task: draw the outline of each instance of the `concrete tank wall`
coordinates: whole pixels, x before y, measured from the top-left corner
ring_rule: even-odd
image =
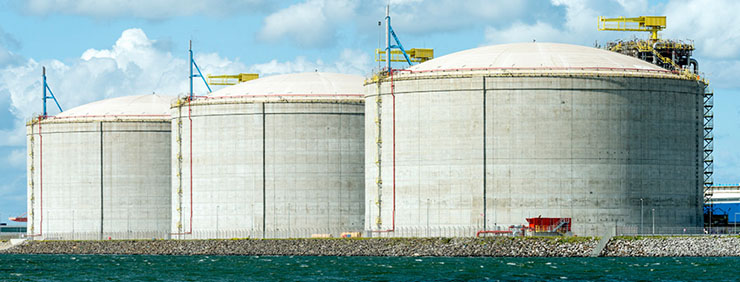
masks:
[[[71,120],[51,118],[40,122],[34,121],[27,126],[28,156],[28,233],[44,239],[148,238],[167,238],[170,220],[169,208],[170,204],[170,163],[168,155],[170,148],[170,123],[166,120],[97,120],[90,118]],[[43,228],[41,225],[43,209]]]
[[[289,237],[307,237],[313,234],[332,234],[336,237],[343,231],[362,231],[364,210],[363,203],[363,109],[361,97],[348,98],[254,97],[223,97],[218,99],[197,99],[173,108],[172,137],[172,186],[172,231],[179,234],[174,238]]]
[[[698,82],[675,79],[607,76],[577,77],[539,76],[527,77],[439,76],[426,79],[399,76],[395,79],[395,142],[393,125],[394,107],[388,80],[381,84],[380,136],[378,132],[377,83],[366,85],[365,149],[366,229],[379,230],[392,229],[394,204],[396,232],[378,233],[385,236],[432,236],[448,233],[449,228],[458,228],[474,236],[475,230],[505,228],[511,225],[526,224],[526,217],[572,217],[573,234],[597,237],[619,225],[640,226],[641,208],[644,228],[651,226],[654,211],[656,226],[702,226],[702,87]],[[382,140],[380,163],[382,187],[378,198],[377,139]],[[395,204],[393,198],[395,154]]]

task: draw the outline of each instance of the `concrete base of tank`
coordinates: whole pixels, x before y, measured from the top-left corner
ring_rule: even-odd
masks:
[[[523,224],[528,217],[559,217],[572,218],[573,233],[580,236],[599,236],[618,226],[652,226],[653,218],[656,226],[679,226],[694,227],[702,225],[702,85],[688,80],[609,76],[577,77],[455,77],[405,80],[400,75],[395,82],[395,97],[391,96],[387,80],[380,85],[381,102],[376,84],[366,85],[366,176],[366,230],[391,229],[394,221],[396,230],[421,230],[421,237],[426,228],[443,232],[447,229],[470,230],[494,229]],[[379,147],[381,160],[376,164]],[[391,232],[377,235],[393,236]]]

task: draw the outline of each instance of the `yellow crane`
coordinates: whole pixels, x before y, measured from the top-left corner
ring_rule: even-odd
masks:
[[[666,28],[666,16],[641,16],[639,17],[631,17],[633,18],[621,17],[613,18],[599,17],[598,26],[598,30],[603,31],[642,31],[651,32],[650,41],[659,41],[658,32]]]
[[[651,62],[664,68],[676,71],[686,76],[700,80],[696,73],[698,63],[691,58],[694,47],[693,43],[687,43],[679,41],[659,39],[658,32],[666,28],[666,16],[641,16],[639,17],[620,17],[614,18],[598,17],[598,30],[603,31],[639,31],[650,32],[651,36],[648,40],[636,39],[628,41],[608,42],[607,49],[616,52],[636,57]],[[694,65],[694,73],[690,72],[687,67]]]
[[[417,62],[419,63],[427,61],[434,58],[434,53],[433,49],[427,48],[413,48],[405,52],[409,55],[410,62]],[[391,50],[391,62],[407,62],[404,56],[403,51],[398,49],[393,49],[395,50]],[[376,54],[375,61],[386,62],[386,49],[376,49]]]
[[[213,85],[233,85],[255,79],[259,78],[259,74],[249,73],[242,73],[234,75],[213,75],[207,74],[208,84]]]
[[[598,31],[644,31],[652,33],[649,40],[637,39],[626,41],[608,42],[606,46],[608,50],[639,58],[667,69],[672,70],[687,78],[695,80],[707,86],[709,81],[699,76],[697,59],[692,58],[692,54],[695,49],[693,42],[686,42],[674,40],[666,40],[658,37],[658,32],[666,28],[666,16],[642,16],[630,18],[623,17],[613,18],[598,17]],[[705,89],[703,96],[704,102],[703,109],[703,153],[704,202],[711,204],[710,198],[713,190],[713,118],[713,99],[714,93]],[[712,218],[710,207],[710,218]]]

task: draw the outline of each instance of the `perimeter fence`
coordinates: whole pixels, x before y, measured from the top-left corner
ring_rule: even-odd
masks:
[[[644,236],[681,235],[702,236],[707,235],[735,235],[740,234],[740,229],[735,226],[707,227],[684,227],[644,226],[615,226],[616,230],[615,234],[619,236]]]
[[[165,239],[277,239],[300,238],[329,238],[352,237],[379,238],[422,237],[467,237],[557,235],[556,233],[547,234],[541,233],[535,234],[529,230],[504,226],[493,226],[484,231],[480,226],[412,226],[398,227],[393,230],[367,230],[347,228],[308,228],[274,229],[264,230],[258,229],[222,230],[197,230],[185,233],[173,233],[162,231],[87,232],[45,233],[40,236],[20,235],[17,236],[31,238],[38,240],[117,240],[140,239],[152,240]],[[583,229],[574,228],[573,232],[565,235],[582,236],[586,235],[595,236],[673,236],[677,235],[696,236],[719,235],[740,235],[740,229],[734,226],[712,227],[688,227],[640,226],[593,225]]]

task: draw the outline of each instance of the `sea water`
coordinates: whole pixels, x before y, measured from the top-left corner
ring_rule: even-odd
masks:
[[[0,281],[238,281],[483,281],[487,280],[548,281],[587,280],[608,281],[740,281],[740,257],[622,258],[467,258],[445,257],[353,257],[251,256],[161,256],[139,255],[0,255]]]

